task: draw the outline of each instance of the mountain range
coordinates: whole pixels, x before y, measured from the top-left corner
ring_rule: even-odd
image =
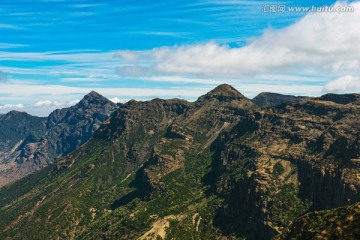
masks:
[[[47,118],[32,117],[24,113],[11,112],[0,117],[0,129],[10,129],[1,139],[1,146],[5,146],[3,166],[16,162],[16,167],[25,168],[28,175],[0,189],[0,239],[273,239],[358,239],[360,235],[359,223],[360,179],[360,94],[329,94],[315,98],[296,97],[265,93],[251,100],[244,96],[231,86],[223,84],[192,102],[178,99],[142,101],[133,100],[117,106],[94,92],[90,93],[77,105],[68,109],[56,110]],[[5,127],[12,122],[18,124],[12,128]],[[36,169],[24,167],[27,161]],[[22,147],[32,143],[36,148]]]

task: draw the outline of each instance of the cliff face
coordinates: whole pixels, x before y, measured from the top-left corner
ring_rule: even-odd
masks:
[[[254,110],[232,130],[225,134],[218,140],[221,152],[214,165],[214,173],[218,176],[215,187],[215,192],[225,197],[225,205],[218,211],[217,222],[226,232],[238,232],[246,235],[250,239],[269,238],[292,222],[295,218],[308,211],[333,208],[360,201],[360,182],[358,178],[360,173],[358,164],[359,156],[360,105],[355,101],[344,104],[317,99],[296,103],[290,103],[266,110]]]
[[[249,239],[270,239],[276,235],[293,231],[289,226],[306,213],[360,202],[359,127],[360,95],[327,95],[296,102],[292,101],[273,107],[259,108],[229,85],[221,85],[192,103],[179,99],[167,100],[156,99],[143,102],[132,101],[120,105],[109,120],[105,121],[95,133],[90,141],[50,166],[0,190],[0,226],[4,226],[0,233],[0,238],[23,238],[29,235],[36,239],[52,238],[83,239],[232,239],[245,237]],[[58,113],[60,120],[65,115]]]
[[[1,179],[0,186],[25,176],[46,166],[51,163],[57,158],[65,156],[83,144],[90,139],[95,130],[99,128],[102,123],[110,117],[111,113],[115,111],[116,105],[96,92],[92,92],[87,95],[77,104],[69,108],[58,109],[51,113],[48,118],[42,118],[32,117],[24,113],[16,118],[9,116],[2,117],[3,120],[10,119],[11,123],[7,125],[1,121],[0,126],[12,130],[11,139],[7,135],[2,137],[15,140],[8,143],[8,146],[1,157],[3,164],[3,170],[1,173]]]

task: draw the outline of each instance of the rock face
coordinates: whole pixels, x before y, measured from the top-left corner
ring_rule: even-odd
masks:
[[[35,239],[136,239],[140,238],[193,239],[272,239],[275,235],[285,240],[311,231],[312,221],[316,221],[318,212],[306,214],[315,211],[330,209],[360,202],[360,135],[360,112],[359,95],[327,95],[302,101],[289,101],[273,107],[259,108],[230,85],[221,85],[212,91],[200,97],[193,103],[178,99],[166,100],[157,99],[143,102],[131,101],[120,105],[109,120],[105,121],[95,133],[90,141],[48,167],[0,190],[0,239],[21,239],[30,236]],[[26,142],[36,141],[36,136],[32,136]],[[64,119],[64,114],[59,113],[57,119]],[[348,211],[341,208],[335,211]],[[310,219],[306,223],[302,219]]]
[[[251,239],[268,239],[288,225],[297,217],[308,211],[334,208],[360,201],[359,160],[360,105],[356,101],[337,103],[330,101],[323,101],[319,98],[300,102],[291,102],[269,109],[258,109],[248,112],[246,118],[228,133],[224,133],[223,139],[218,144],[220,153],[213,173],[218,176],[215,185],[215,192],[225,197],[225,205],[218,210],[216,221],[224,231],[230,233],[237,232]]]
[[[16,151],[16,149],[24,145],[24,142],[37,138],[45,134],[46,129],[45,124],[47,118],[35,117],[23,112],[13,111],[8,113],[0,116],[0,187],[10,181],[3,175],[17,164],[9,158]]]
[[[45,124],[46,118],[36,117],[30,115],[24,112],[12,111],[8,113],[0,116],[0,133],[1,131],[0,138],[0,159],[3,159],[13,147],[17,144],[23,139],[27,137],[31,134],[35,136],[41,136],[45,131]]]
[[[110,117],[111,113],[115,111],[117,105],[95,92],[92,92],[87,95],[76,105],[68,108],[58,109],[51,113],[48,118],[40,118],[31,116],[25,113],[12,112],[1,117],[0,127],[7,129],[7,135],[2,135],[0,140],[3,144],[7,143],[8,147],[4,147],[4,152],[0,157],[2,165],[0,186],[9,182],[25,176],[46,166],[51,163],[57,158],[65,156],[83,144],[90,139],[94,131],[98,129],[102,123]]]
[[[200,97],[186,112],[178,117],[170,124],[164,137],[155,145],[152,156],[148,163],[143,169],[143,173],[142,177],[144,181],[141,185],[142,192],[149,198],[153,193],[157,194],[165,188],[165,183],[160,179],[176,170],[186,167],[186,158],[196,157],[209,147],[223,130],[230,129],[253,104],[235,89],[228,85],[220,85],[209,93]]]
[[[107,120],[116,109],[116,104],[97,93],[92,91],[82,99],[79,103],[72,107],[68,108],[55,110],[54,112],[49,115],[46,125],[48,130],[48,144],[50,145],[51,151],[55,153],[55,157],[60,157],[66,155],[74,150],[91,138],[92,134],[98,129],[103,122]]]
[[[308,99],[308,97],[302,96],[298,96],[286,95],[275,93],[265,92],[263,92],[261,93],[251,100],[254,104],[260,107],[270,107],[275,106],[291,101],[296,102]]]

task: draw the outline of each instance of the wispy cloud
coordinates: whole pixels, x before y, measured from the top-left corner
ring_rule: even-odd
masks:
[[[6,24],[0,23],[0,29],[7,29],[20,30],[24,28],[21,27],[16,25],[10,24]]]
[[[94,90],[106,96],[123,96],[127,98],[136,97],[148,97],[149,99],[155,97],[168,97],[175,96],[173,97],[193,98],[198,96],[202,94],[211,89],[211,87],[195,88],[158,88],[112,88],[96,87],[92,88],[86,87],[75,87],[59,85],[48,85],[26,84],[22,84],[0,83],[0,94],[7,94],[14,97],[19,96],[23,97],[26,96],[42,95],[45,96],[64,96],[77,94],[84,95]]]
[[[20,44],[4,43],[0,43],[0,49],[9,49],[22,47],[29,46],[25,44]]]
[[[98,7],[105,6],[105,4],[100,4],[84,3],[80,3],[76,4],[70,5],[70,7],[77,8],[89,8]]]
[[[92,16],[97,14],[97,12],[87,11],[80,11],[82,12],[77,12],[71,13],[75,16],[83,17],[86,16],[84,17],[88,16]]]
[[[188,37],[186,36],[190,34],[187,32],[169,32],[153,31],[142,31],[138,32],[132,32],[132,34],[150,35],[162,36],[173,37]]]
[[[59,81],[64,83],[68,83],[77,82],[75,83],[84,82],[101,82],[105,80],[103,79],[102,79],[94,77],[85,77],[81,78],[63,78]]]
[[[4,51],[0,52],[0,60],[21,61],[53,61],[76,62],[80,62],[78,63],[85,62],[87,63],[92,62],[94,63],[99,60],[103,61],[105,60],[113,62],[120,62],[113,58],[114,54],[113,52],[101,52],[82,50],[77,50],[75,51],[60,51],[38,52],[6,52]]]
[[[39,101],[34,104],[35,107],[48,107],[53,106],[57,107],[60,106],[64,106],[64,103],[62,102],[57,101],[43,100],[44,101]]]

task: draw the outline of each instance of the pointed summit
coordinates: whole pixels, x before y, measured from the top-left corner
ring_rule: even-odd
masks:
[[[97,92],[95,91],[91,91],[91,92],[86,95],[85,95],[83,99],[99,99],[106,100],[104,99],[109,100]]]
[[[93,90],[94,91],[92,91],[88,94],[87,95],[87,96],[96,97],[104,97],[102,95],[97,92]]]
[[[246,97],[239,92],[233,87],[227,84],[221,84],[206,94],[202,96],[197,100],[199,101],[203,101],[207,99],[210,99],[215,98],[219,100],[220,101],[241,100],[248,100]]]
[[[95,91],[91,91],[90,93],[84,96],[84,98],[76,105],[83,106],[88,106],[91,104],[97,104],[95,105],[102,104],[107,104],[116,105],[108,99],[103,96]]]
[[[78,122],[85,121],[87,117],[92,116],[91,120],[105,121],[110,115],[117,107],[116,104],[111,101],[98,93],[92,90],[90,93],[84,96],[82,100],[75,105],[68,108],[58,109],[54,111],[49,115],[47,125],[48,128],[51,128],[58,124],[58,123],[63,122],[74,124]]]
[[[210,92],[210,93],[217,94],[234,94],[239,95],[239,94],[241,95],[242,94],[238,92],[235,88],[228,84],[222,84],[218,86],[211,91]]]

